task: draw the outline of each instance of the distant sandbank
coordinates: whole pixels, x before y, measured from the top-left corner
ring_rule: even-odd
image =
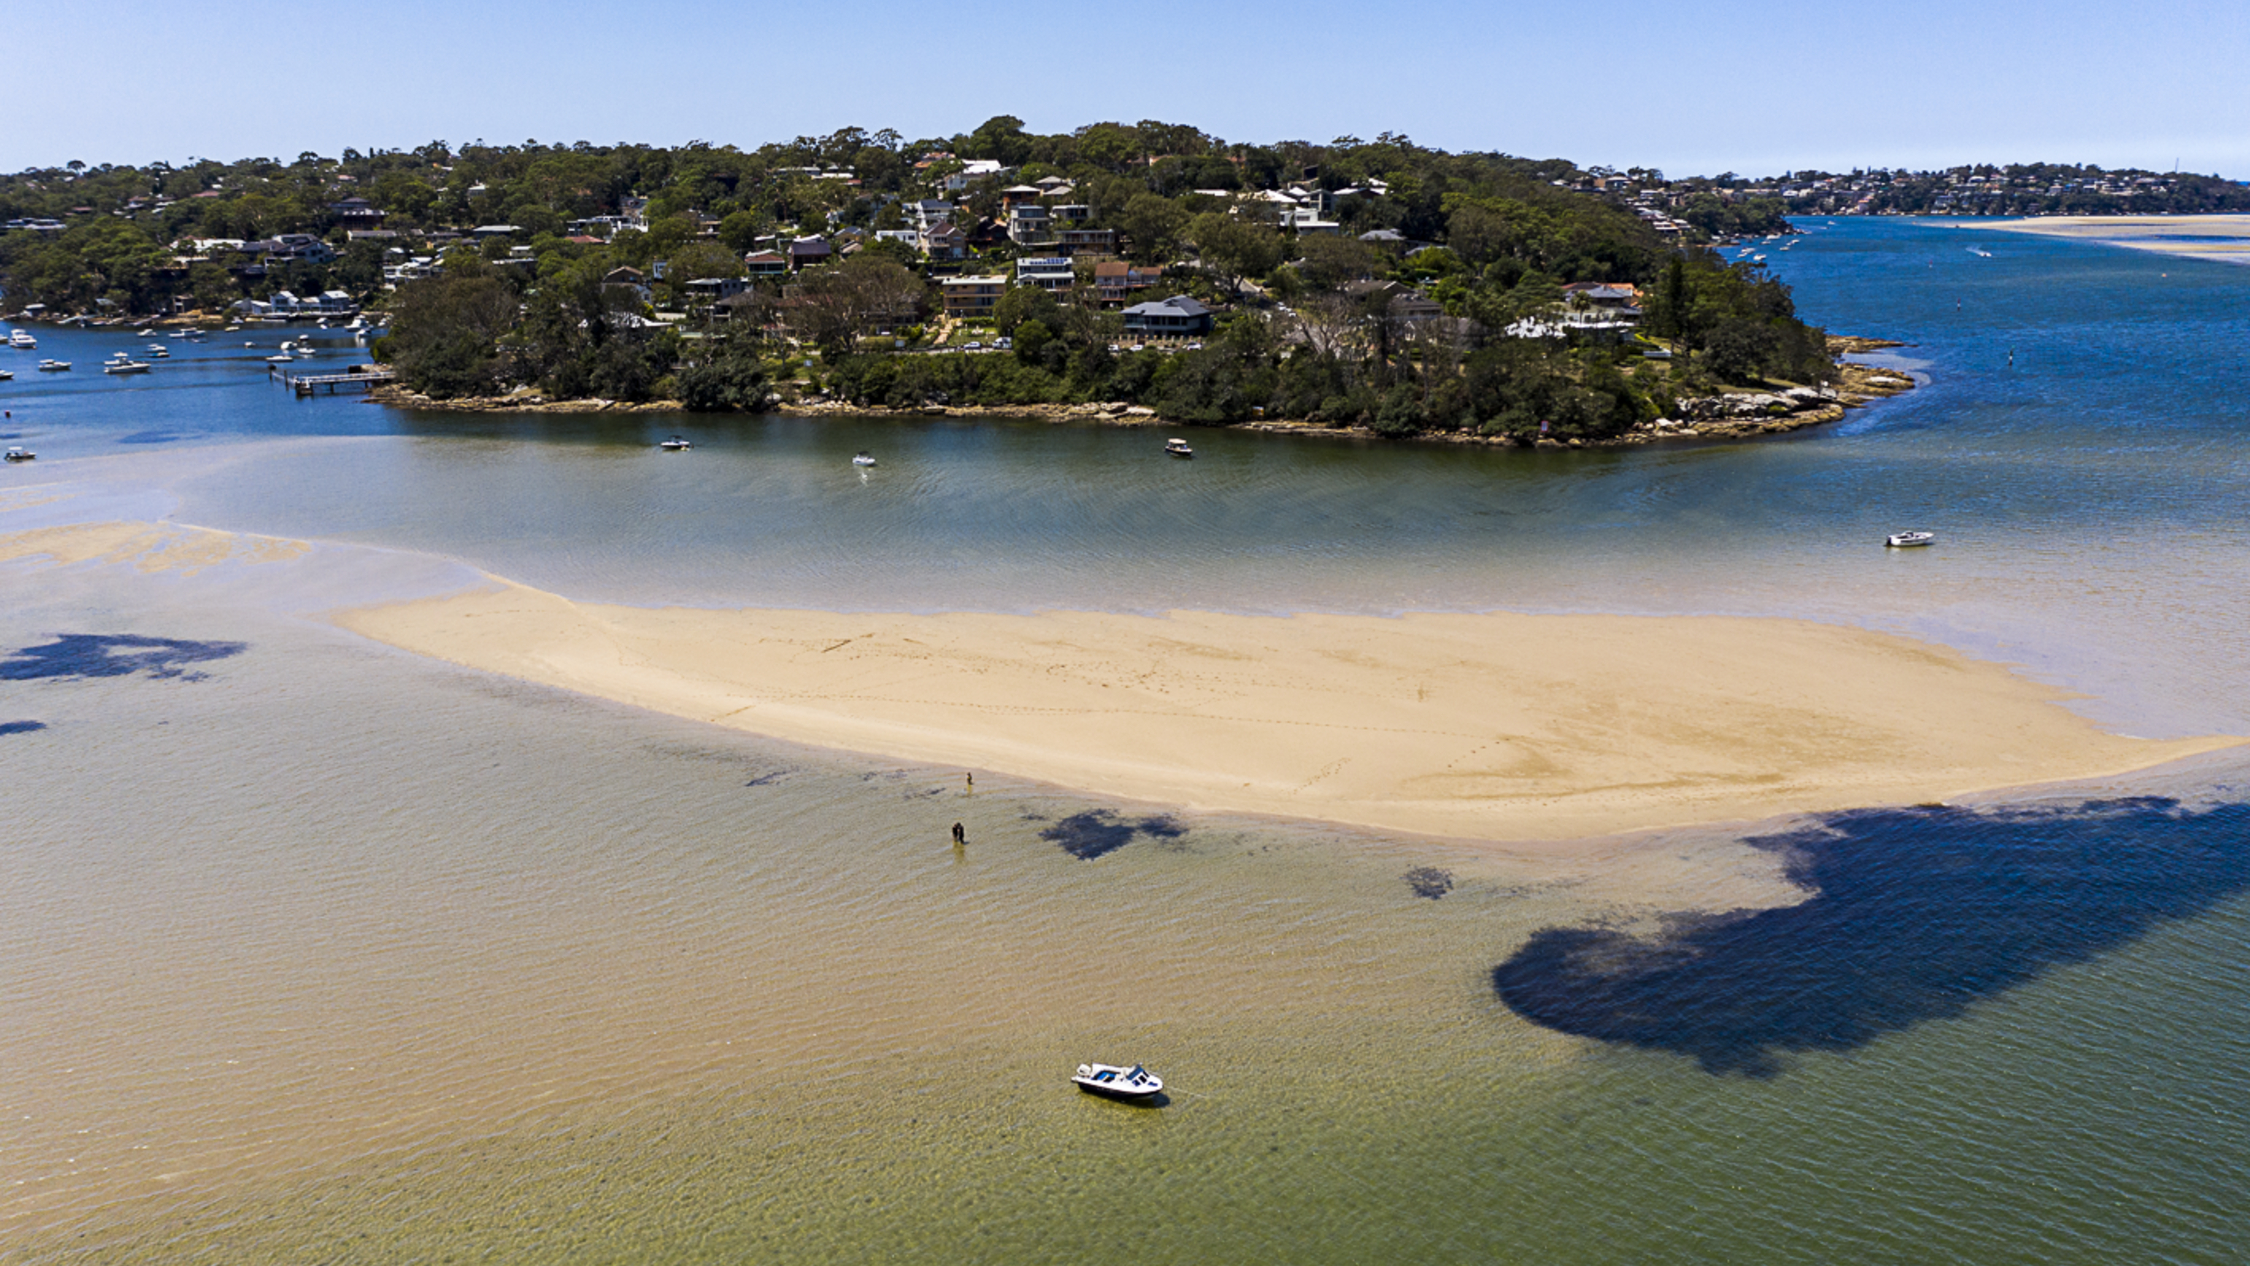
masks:
[[[2250,264],[2250,215],[2216,214],[2187,216],[2091,216],[1962,221],[1957,227],[1981,229],[2081,240],[2181,257]]]
[[[401,648],[510,676],[793,741],[931,763],[996,770],[1105,794],[1207,810],[1282,815],[1454,838],[1552,845],[1639,829],[1941,799],[1970,792],[2127,772],[2240,742],[2226,737],[2157,742],[2113,736],[2058,705],[2063,693],[1947,649],[1875,632],[1784,619],[1473,614],[1253,617],[1187,611],[1156,617],[1093,613],[866,615],[787,610],[646,609],[581,602],[498,580],[485,591],[335,614],[339,625]]]

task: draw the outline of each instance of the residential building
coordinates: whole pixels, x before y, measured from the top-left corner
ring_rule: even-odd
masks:
[[[909,223],[917,230],[924,230],[936,223],[953,219],[956,208],[954,203],[937,199],[922,199],[903,207],[903,213]]]
[[[364,198],[355,196],[329,205],[329,210],[346,229],[379,229],[386,215],[384,211],[376,208]]]
[[[1206,334],[1214,327],[1214,317],[1211,311],[1191,296],[1175,296],[1136,305],[1123,310],[1124,328],[1129,335],[1148,337],[1182,337]]]
[[[790,271],[789,259],[781,253],[770,250],[748,253],[743,260],[745,274],[751,277],[770,277],[783,275]]]
[[[807,266],[825,263],[832,257],[833,251],[828,242],[818,235],[794,238],[787,251],[792,272],[797,271]]]
[[[949,262],[964,259],[968,252],[968,234],[949,220],[941,220],[930,226],[920,234],[918,245],[925,256],[933,262]]]
[[[1053,244],[1054,240],[1048,208],[1034,203],[1013,205],[1008,208],[1007,238],[1020,247],[1043,247]]]
[[[1117,253],[1117,232],[1112,229],[1070,228],[1055,232],[1055,245],[1060,253],[1074,256],[1098,254],[1111,255]]]
[[[1105,307],[1119,307],[1125,303],[1132,292],[1147,288],[1160,280],[1163,272],[1162,267],[1139,267],[1120,260],[1098,262],[1094,268],[1094,283],[1097,303]]]
[[[958,193],[967,189],[970,185],[985,179],[1005,177],[1014,170],[994,160],[968,160],[960,169],[944,178],[943,185],[944,192]]]
[[[1050,291],[1068,290],[1074,282],[1075,274],[1072,262],[1067,256],[1021,258],[1017,262],[1016,284],[1020,286],[1033,286]]]
[[[1391,320],[1416,322],[1434,319],[1444,314],[1442,306],[1421,293],[1397,282],[1396,281],[1356,281],[1343,286],[1344,293],[1356,300],[1365,301],[1371,295],[1386,294],[1390,297],[1386,311]]]
[[[1005,276],[987,275],[943,279],[940,283],[946,315],[957,318],[979,318],[988,316],[1008,287]]]
[[[1581,313],[1612,321],[1636,322],[1641,318],[1640,293],[1637,287],[1627,283],[1593,282],[1579,282],[1562,286],[1566,306]]]
[[[750,289],[752,284],[748,278],[714,278],[692,279],[684,285],[692,303],[711,306],[721,300],[734,297]]]

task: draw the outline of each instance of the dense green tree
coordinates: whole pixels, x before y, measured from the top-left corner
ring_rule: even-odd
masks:
[[[516,325],[519,305],[515,289],[499,277],[478,269],[448,270],[444,275],[403,285],[392,306],[391,329],[382,352],[408,387],[441,399],[489,392],[500,384],[503,362],[499,352],[499,339]]]

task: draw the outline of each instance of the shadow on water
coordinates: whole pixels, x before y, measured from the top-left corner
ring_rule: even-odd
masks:
[[[42,731],[48,728],[46,723],[37,721],[11,721],[9,722],[0,722],[0,736]]]
[[[1171,840],[1184,835],[1185,828],[1169,817],[1160,815],[1138,819],[1122,818],[1109,810],[1087,810],[1067,817],[1042,830],[1039,837],[1057,844],[1072,856],[1085,860],[1094,860],[1125,847],[1137,837]]]
[[[2089,802],[2068,808],[1866,810],[1833,815],[1811,828],[1747,841],[1785,854],[1789,880],[1817,894],[1795,907],[1709,916],[1676,916],[1653,938],[1600,927],[1543,929],[1491,974],[1497,995],[1515,1013],[1553,1030],[1695,1057],[1708,1073],[1774,1077],[1788,1052],[1851,1050],[1918,1023],[1958,1016],[1978,1001],[2030,980],[2052,966],[2081,962],[2130,942],[2161,922],[2193,917],[2250,887],[2250,804],[2189,809],[2168,798],[2146,797]]]
[[[188,670],[186,666],[228,658],[247,650],[247,643],[231,641],[199,641],[127,635],[60,634],[51,643],[19,649],[0,659],[0,680],[16,681],[54,679],[119,677],[145,671],[150,677],[198,681],[206,679],[208,674]]]

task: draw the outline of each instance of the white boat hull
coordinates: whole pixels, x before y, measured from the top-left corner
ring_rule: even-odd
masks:
[[[1128,1101],[1150,1101],[1163,1093],[1163,1081],[1137,1065],[1129,1068],[1102,1064],[1081,1064],[1072,1080],[1083,1092]]]

